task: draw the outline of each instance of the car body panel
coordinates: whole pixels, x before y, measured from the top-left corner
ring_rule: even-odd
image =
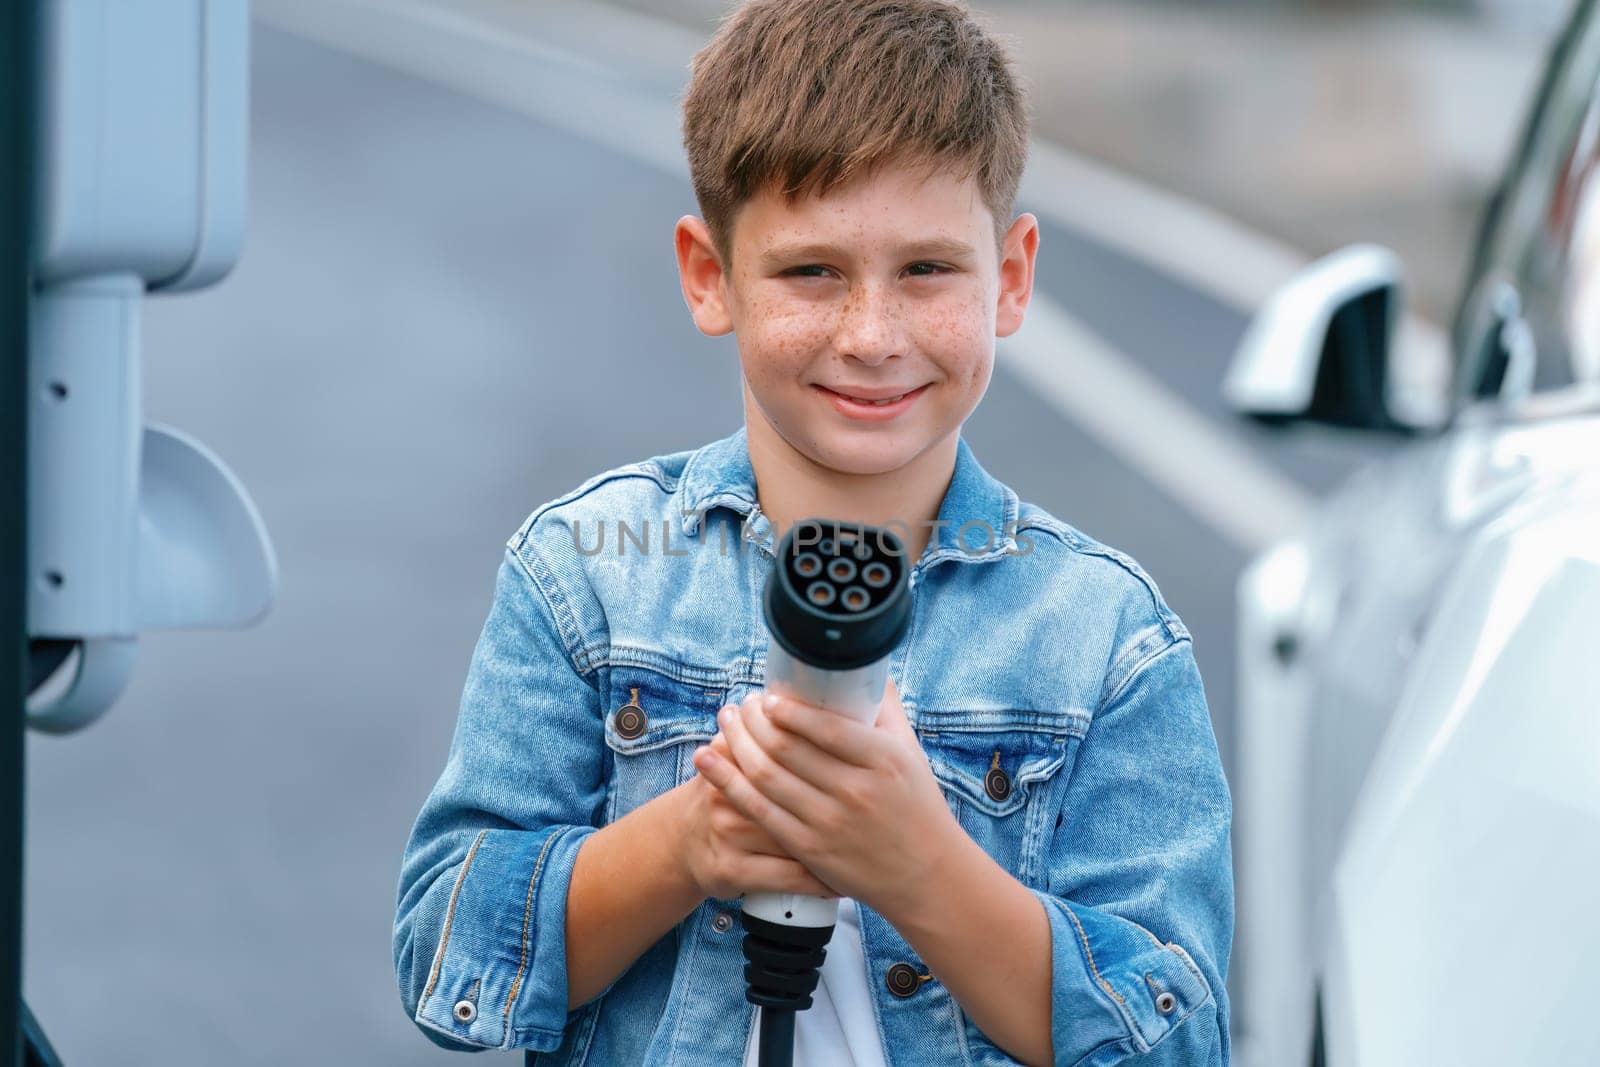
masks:
[[[1600,857],[1600,659],[1591,622],[1600,615],[1600,473],[1574,468],[1570,457],[1600,455],[1600,415],[1555,426],[1508,430],[1484,441],[1502,459],[1525,458],[1528,474],[1550,480],[1499,508],[1453,564],[1377,757],[1366,775],[1317,925],[1331,941],[1316,954],[1327,963],[1321,985],[1329,1062],[1373,1065],[1600,1062],[1600,1036],[1586,1022],[1592,999],[1586,967],[1600,945],[1592,919]]]

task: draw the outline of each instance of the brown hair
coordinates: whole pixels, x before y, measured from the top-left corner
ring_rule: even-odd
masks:
[[[725,268],[730,264],[732,224],[741,205],[771,183],[788,202],[814,189],[818,194],[890,161],[973,176],[995,221],[997,248],[1008,226],[1027,151],[1028,123],[1023,92],[1005,49],[953,0],[749,0],[727,15],[711,41],[694,56],[683,102],[684,141],[697,202]]]

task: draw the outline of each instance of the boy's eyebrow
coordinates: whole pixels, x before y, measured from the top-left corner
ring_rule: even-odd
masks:
[[[785,262],[804,259],[839,259],[848,258],[848,254],[840,247],[823,242],[773,246],[764,251],[760,258],[763,266],[773,266]],[[959,258],[973,256],[974,250],[970,244],[955,238],[938,237],[916,241],[899,247],[898,254],[906,258],[941,257]]]

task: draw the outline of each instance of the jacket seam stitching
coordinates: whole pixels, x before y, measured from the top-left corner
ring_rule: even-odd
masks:
[[[1147,936],[1158,949],[1166,950],[1169,947],[1167,943],[1162,942],[1154,933],[1135,920],[1127,919],[1131,923]]]
[[[1019,510],[1019,517],[1016,522],[1014,533],[1026,530],[1040,530],[1054,536],[1059,543],[1070,550],[1077,551],[1079,546],[1076,542],[1071,539],[1058,523],[1049,521],[1037,516],[1021,519]]]
[[[753,674],[737,675],[727,667],[705,667],[695,663],[683,663],[676,656],[641,646],[623,643],[593,644],[585,649],[585,657],[589,655],[591,649],[600,652],[603,657],[601,665],[612,668],[622,667],[651,670],[680,684],[706,690],[722,690],[739,681],[755,682]]]
[[[461,889],[479,846],[488,832],[485,828],[479,831],[467,855],[452,891],[439,948],[428,983],[418,1007],[419,1015],[433,993],[451,934],[454,914]]]
[[[554,577],[550,578],[552,588],[548,588],[535,571],[542,569],[548,569],[548,565],[532,545],[525,545],[523,549],[510,552],[523,574],[527,577],[556,624],[564,652],[572,669],[584,678],[592,672],[583,668],[580,664],[577,652],[579,648],[579,628],[567,609],[565,600],[554,587]],[[523,554],[524,550],[528,553],[527,558]]]
[[[964,1065],[969,1065],[973,1063],[972,1054],[967,1032],[965,1012],[952,994],[948,998],[956,1025],[957,1037]]]
[[[417,1025],[426,1029],[445,1036],[455,1041],[471,1046],[468,1051],[480,1051],[492,1047],[469,1036],[458,1033],[420,1015],[416,1020]]]
[[[584,1067],[588,1064],[594,1045],[594,1032],[597,1026],[597,1020],[610,987],[591,1002],[589,1012],[585,1020],[579,1024],[579,1030],[575,1040],[574,1050],[577,1055],[575,1067]]]
[[[1174,625],[1169,608],[1164,604],[1153,579],[1135,560],[1110,546],[1095,541],[1059,519],[1052,521],[1037,515],[1020,521],[1024,524],[1036,523],[1059,536],[1071,550],[1081,555],[1099,557],[1120,568],[1140,583],[1149,597],[1160,624],[1171,640],[1179,640],[1188,635],[1186,628]]]
[[[1091,1057],[1108,1048],[1125,1048],[1130,1044],[1127,1038],[1114,1038],[1103,1042],[1086,1051],[1083,1056],[1074,1062],[1072,1067],[1080,1067],[1084,1064],[1088,1063]]]
[[[1137,632],[1133,637],[1122,644],[1107,668],[1103,681],[1103,693],[1106,688],[1118,693],[1135,672],[1136,668],[1148,657],[1151,651],[1161,647],[1166,639],[1160,625],[1152,624]]]
[[[696,962],[702,946],[702,936],[697,922],[688,927],[689,946],[683,966],[686,974],[694,974]],[[668,1048],[668,1055],[666,1067],[672,1067],[677,1061],[677,1052],[687,1013],[680,1002],[676,1016]],[[703,900],[685,921],[686,923],[706,905]],[[756,1015],[752,1012],[751,1018],[753,1025]],[[669,989],[669,1004],[673,991]],[[746,1041],[750,1036],[747,1031]]]
[[[1080,922],[1070,906],[1063,901],[1063,907],[1077,930],[1093,975],[1095,979],[1118,1004],[1126,1007],[1126,1002],[1099,973],[1085,932]]]
[[[1162,609],[1162,603],[1154,583],[1142,567],[1133,565],[1131,559],[1107,546],[1097,546],[1083,545],[1080,549],[1084,554],[1095,556],[1108,560],[1122,569],[1141,584],[1153,607],[1157,612],[1159,621],[1170,637],[1176,638],[1177,635]]]
[[[1105,698],[1097,709],[1095,717],[1097,718],[1109,707],[1118,701],[1130,687],[1155,660],[1190,639],[1186,636],[1169,641],[1145,654]]]
[[[664,479],[669,477],[652,458],[627,464],[596,474],[579,485],[535,508],[508,541],[508,546],[519,550],[527,542],[533,527],[543,515],[552,510],[582,498],[601,486],[622,478],[645,478],[655,483],[657,487],[668,493],[674,491],[665,484]]]
[[[503,1045],[496,1048],[511,1049],[521,1047],[532,1038],[556,1039],[558,1049],[560,1043],[565,1037],[565,1028],[553,1031],[545,1027],[532,1026],[510,1027]],[[542,1050],[531,1050],[537,1058],[536,1063],[549,1063],[549,1058],[557,1049],[546,1049]]]
[[[521,956],[518,969],[509,990],[503,1013],[508,1025],[522,977],[526,968],[528,952],[528,932],[531,915],[531,907],[540,870],[550,846],[561,831],[558,827],[546,837],[529,880],[526,897],[521,939]]]
[[[1210,984],[1198,967],[1192,960],[1187,951],[1175,942],[1164,943],[1163,948],[1176,954],[1209,995],[1211,994]]]

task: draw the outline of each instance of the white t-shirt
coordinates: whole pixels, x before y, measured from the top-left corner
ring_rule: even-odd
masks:
[[[834,931],[828,943],[812,1007],[795,1014],[793,1067],[885,1067],[882,1044],[871,1001],[857,911],[853,898],[841,897]],[[758,1008],[745,1053],[744,1067],[758,1067],[758,1045],[761,1009]]]

